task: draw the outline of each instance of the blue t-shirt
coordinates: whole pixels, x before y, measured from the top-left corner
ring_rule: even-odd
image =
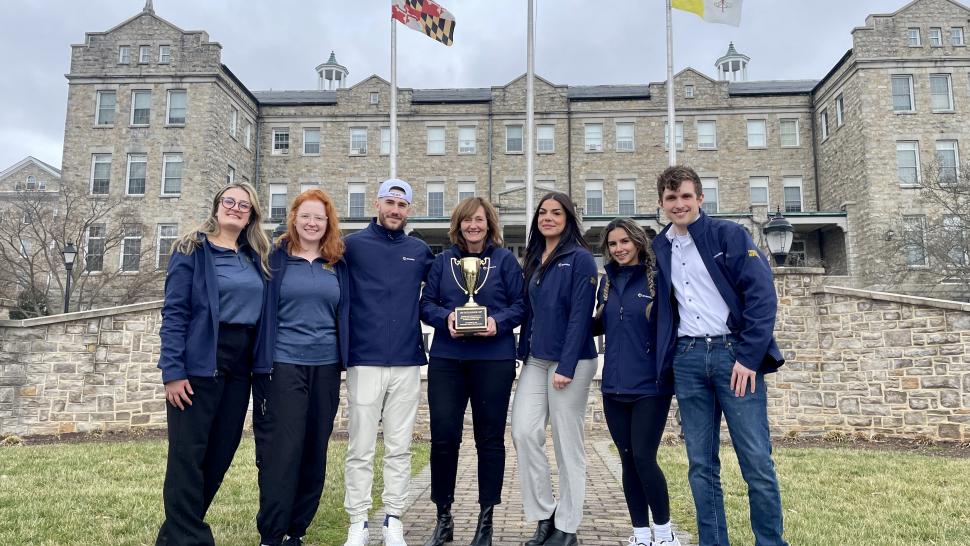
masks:
[[[333,267],[320,257],[312,262],[300,257],[288,256],[285,263],[286,270],[282,280],[278,305],[277,334],[274,352],[274,362],[305,365],[331,365],[339,362],[339,355],[336,326],[337,308],[341,297],[338,278]]]
[[[214,245],[207,240],[213,260],[217,281],[219,297],[219,322],[246,325],[256,325],[260,319],[265,286],[257,265],[251,259],[248,253],[242,250],[236,251]]]

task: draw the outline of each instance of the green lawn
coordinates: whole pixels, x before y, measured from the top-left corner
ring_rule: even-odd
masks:
[[[89,443],[66,445],[21,446],[0,448],[0,545],[152,545],[162,518],[161,496],[166,454],[166,442],[145,440],[113,443]],[[254,546],[259,539],[254,520],[258,505],[258,494],[252,437],[245,437],[207,518],[212,527],[219,545]],[[341,544],[346,536],[347,516],[343,509],[343,482],[346,441],[330,441],[324,498],[307,538],[313,544]],[[414,443],[412,469],[416,472],[428,463],[429,449],[426,443]],[[380,506],[382,445],[378,442],[378,460],[375,466],[374,506]]]
[[[899,452],[841,448],[782,448],[775,451],[776,468],[781,481],[786,537],[792,546],[821,545],[881,546],[949,546],[970,545],[970,459],[947,458]],[[749,523],[746,491],[733,450],[727,446],[721,448],[722,480],[731,544],[750,545],[754,542]],[[687,461],[683,446],[663,446],[658,458],[669,483],[672,519],[696,538],[694,508],[687,481]]]

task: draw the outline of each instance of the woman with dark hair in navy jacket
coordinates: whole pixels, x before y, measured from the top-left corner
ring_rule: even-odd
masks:
[[[299,546],[316,513],[324,486],[328,443],[339,402],[340,375],[348,351],[349,281],[337,213],[330,197],[320,189],[310,189],[297,196],[291,205],[287,220],[287,231],[278,241],[269,261],[273,276],[268,287],[257,351],[258,364],[270,372],[254,374],[253,401],[253,420],[261,504],[256,519],[262,546]]]
[[[525,362],[519,377],[512,408],[512,435],[517,453],[525,516],[528,521],[539,521],[535,533],[525,546],[557,546],[578,544],[576,532],[581,520],[585,495],[586,467],[583,424],[590,384],[597,368],[596,352],[591,332],[597,273],[597,267],[582,233],[572,202],[566,194],[552,192],[542,198],[533,219],[525,257],[526,315],[520,334],[518,357]],[[559,473],[560,496],[558,504],[552,493],[550,470],[544,447],[547,425],[550,421]]]
[[[500,246],[502,241],[497,213],[491,203],[481,197],[471,197],[461,201],[452,214],[449,234],[453,244],[452,248],[438,255],[432,265],[421,298],[421,320],[435,328],[428,370],[428,396],[431,424],[431,498],[437,507],[437,524],[426,546],[439,546],[453,539],[453,520],[451,516],[465,408],[471,400],[475,441],[478,459],[479,502],[481,510],[471,546],[491,546],[493,533],[492,518],[494,505],[500,504],[505,465],[505,427],[511,389],[515,376],[515,343],[513,329],[520,324],[524,314],[522,270],[513,254]],[[462,269],[451,261],[467,257],[486,260],[480,271],[475,301],[488,310],[487,331],[462,335],[455,331],[455,308],[467,304]]]
[[[623,488],[633,526],[632,546],[680,546],[671,531],[668,489],[664,475],[656,460],[657,453],[667,419],[673,393],[672,369],[662,370],[655,355],[656,311],[653,306],[655,290],[653,272],[655,260],[645,231],[630,218],[617,218],[609,223],[602,233],[601,253],[608,258],[603,279],[597,292],[597,308],[593,332],[605,334],[605,354],[602,381],[603,408],[609,430],[620,455],[623,471]],[[648,518],[648,509],[654,520],[653,539]]]
[[[167,400],[168,458],[163,494],[165,517],[156,541],[158,545],[214,545],[213,535],[204,518],[238,447],[249,402],[255,344],[262,311],[262,300],[268,268],[269,241],[260,226],[262,215],[255,190],[247,183],[235,183],[226,187],[215,196],[209,216],[200,227],[181,238],[176,244],[168,265],[160,331],[161,345],[159,362]]]

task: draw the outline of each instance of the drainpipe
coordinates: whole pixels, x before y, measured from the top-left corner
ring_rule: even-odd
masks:
[[[490,98],[488,105],[488,142],[487,146],[488,152],[488,196],[490,202],[494,202],[493,189],[493,119],[492,102]]]
[[[571,138],[572,134],[571,129],[571,102],[568,98],[568,87],[567,89],[567,192],[571,199],[573,198],[572,193],[572,151]]]

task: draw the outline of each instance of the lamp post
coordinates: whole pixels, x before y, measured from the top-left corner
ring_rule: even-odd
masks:
[[[776,266],[780,267],[784,267],[792,244],[794,227],[778,210],[776,213],[763,228],[767,242],[768,249],[774,258]]]
[[[77,250],[73,244],[69,242],[62,250],[61,254],[63,258],[67,277],[64,298],[64,302],[63,313],[69,313],[69,299],[71,290],[72,272],[74,264],[77,254]]]

